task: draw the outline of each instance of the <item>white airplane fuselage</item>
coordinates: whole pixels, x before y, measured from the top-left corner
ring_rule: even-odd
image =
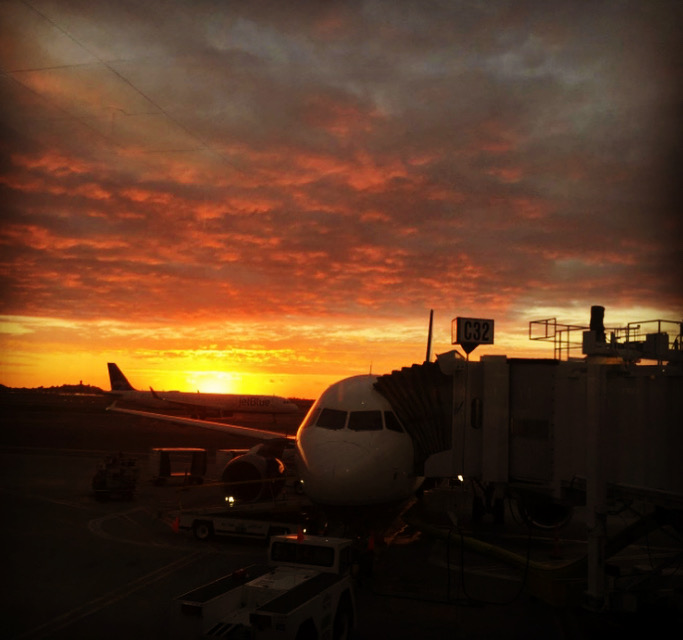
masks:
[[[278,396],[200,393],[173,391],[153,393],[149,391],[135,390],[117,390],[109,393],[124,400],[138,402],[153,407],[167,407],[171,405],[183,405],[211,409],[218,411],[241,413],[295,413],[298,409],[296,404],[284,398]]]
[[[209,411],[221,414],[244,413],[266,413],[271,414],[294,413],[299,410],[298,406],[293,402],[281,396],[245,394],[195,393],[177,391],[157,392],[153,390],[147,391],[139,390],[133,387],[118,366],[114,363],[107,363],[111,388],[110,394],[117,398],[142,404],[151,408],[163,408],[184,407],[197,413]]]
[[[227,394],[195,393],[174,391],[156,393],[159,399],[169,404],[173,404],[203,407],[225,412],[244,413],[293,413],[299,410],[296,404],[284,398],[278,396],[258,395]]]
[[[366,505],[395,503],[412,497],[422,481],[414,472],[413,446],[411,438],[400,426],[388,401],[374,389],[375,375],[362,375],[345,379],[329,387],[314,404],[299,428],[296,441],[297,469],[303,484],[303,490],[313,502],[325,505]]]

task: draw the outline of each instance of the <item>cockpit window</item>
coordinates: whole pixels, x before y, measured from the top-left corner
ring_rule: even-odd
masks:
[[[403,433],[403,429],[398,420],[395,414],[391,411],[386,411],[384,415],[385,415],[385,423],[386,429]]]
[[[327,408],[323,408],[316,422],[317,426],[334,430],[339,430],[345,427],[347,412],[345,411]]]
[[[348,428],[355,431],[378,431],[382,430],[382,420],[381,411],[377,410],[373,410],[369,411],[352,411],[350,414]]]

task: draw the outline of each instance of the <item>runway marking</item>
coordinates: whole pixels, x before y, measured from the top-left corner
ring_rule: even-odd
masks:
[[[208,552],[203,550],[198,550],[176,560],[107,593],[54,618],[49,621],[15,637],[14,640],[27,640],[31,638],[40,638],[58,632],[74,623],[95,613],[168,576],[174,572],[194,562]]]
[[[153,540],[144,541],[127,538],[107,533],[104,529],[104,525],[107,521],[119,518],[147,531],[146,525],[131,517],[137,513],[144,513],[154,518],[146,507],[137,507],[123,511],[120,511],[90,520],[87,526],[89,531],[94,535],[110,541],[138,546],[165,549],[184,549],[188,550],[195,549],[198,543],[205,552],[231,557],[243,555],[243,549],[226,544],[227,541],[197,541],[178,533],[178,543],[157,542]]]
[[[125,518],[129,519],[131,514],[145,510],[141,506],[123,511],[119,511],[112,513],[93,519],[88,522],[88,529],[94,534],[107,539],[120,541],[121,539],[115,536],[110,535],[103,531],[102,526],[105,521],[121,518]]]
[[[114,535],[106,532],[103,527],[105,522],[121,518],[137,526],[142,526],[138,521],[134,520],[131,516],[136,513],[148,513],[148,510],[143,507],[137,507],[124,511],[120,511],[90,520],[87,526],[89,531],[93,534],[104,539],[112,541],[146,547],[163,548],[173,549],[190,548],[188,544],[171,544],[161,543],[154,541],[143,541],[135,540]]]

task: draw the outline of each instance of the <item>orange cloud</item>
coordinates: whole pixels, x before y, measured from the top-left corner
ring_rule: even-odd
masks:
[[[498,177],[502,182],[509,183],[515,183],[520,181],[524,174],[521,167],[500,167],[498,168],[491,168],[486,172],[490,175]]]
[[[35,154],[17,153],[12,154],[11,159],[13,165],[31,171],[39,171],[43,173],[48,173],[56,177],[66,177],[74,174],[79,175],[86,175],[92,172],[94,167],[93,164],[86,161],[81,157],[67,156],[56,152]]]
[[[51,252],[67,250],[76,247],[85,247],[102,250],[109,249],[125,248],[129,245],[121,240],[105,238],[101,239],[68,237],[60,236],[42,227],[35,225],[21,225],[16,224],[3,227],[0,236],[3,244],[8,245],[20,244],[41,251]]]

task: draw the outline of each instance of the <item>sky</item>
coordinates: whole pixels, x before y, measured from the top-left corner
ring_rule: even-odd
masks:
[[[656,318],[683,319],[681,158],[683,3],[656,1],[569,2],[487,1],[201,1],[0,0],[0,383],[21,388],[82,382],[109,389],[106,362],[115,361],[139,388],[263,393],[312,398],[338,378],[367,372],[382,373],[424,361],[430,310],[434,309],[434,352],[452,350],[451,321],[460,316],[495,320],[495,344],[476,348],[472,355],[553,357],[553,344],[529,340],[529,322],[546,318],[587,326],[592,305],[603,305],[607,327]]]

